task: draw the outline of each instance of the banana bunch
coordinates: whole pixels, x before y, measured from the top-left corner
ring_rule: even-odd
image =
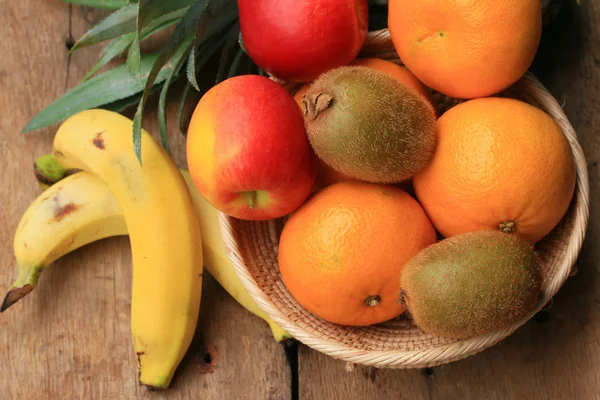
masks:
[[[135,157],[130,136],[132,121],[120,114],[103,110],[87,110],[72,116],[60,126],[53,143],[53,154],[40,157],[35,162],[36,177],[45,190],[26,210],[16,230],[13,246],[18,268],[17,278],[0,307],[1,313],[32,291],[36,286],[42,271],[62,256],[92,242],[113,236],[130,235],[133,269],[131,323],[133,343],[138,359],[140,383],[153,388],[167,388],[176,369],[188,348],[196,327],[202,291],[202,275],[204,266],[241,305],[267,322],[278,342],[291,337],[266,316],[244,289],[230,262],[220,235],[217,211],[199,194],[188,172],[177,168],[170,157],[147,132],[142,131],[142,166]]]
[[[19,271],[19,275],[12,288],[6,296],[4,305],[0,308],[0,312],[33,290],[43,269],[57,259],[82,246],[104,238],[129,234],[122,213],[113,195],[103,182],[87,172],[66,169],[59,164],[51,153],[37,158],[34,164],[35,174],[39,184],[46,191],[34,201],[23,216],[17,230],[14,247]],[[187,185],[196,209],[201,229],[204,266],[223,288],[247,310],[265,320],[271,328],[274,338],[279,342],[292,338],[289,334],[271,320],[257,305],[242,285],[234,270],[221,237],[218,211],[200,194],[187,170],[180,170]],[[78,210],[68,221],[52,221],[54,210],[43,207],[41,199],[57,198],[56,202],[73,203]],[[21,243],[27,243],[26,238],[35,235],[40,246],[25,248]],[[28,226],[30,230],[22,231],[19,227],[32,220],[39,221]],[[85,231],[93,231],[92,235],[85,235]],[[77,243],[71,238],[76,233]],[[90,205],[84,209],[81,204]]]

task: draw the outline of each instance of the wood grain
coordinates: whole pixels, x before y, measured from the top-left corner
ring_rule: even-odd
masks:
[[[205,274],[200,320],[194,340],[168,391],[152,393],[138,386],[136,359],[132,349],[129,322],[131,286],[131,260],[128,237],[105,239],[63,257],[43,273],[38,287],[33,293],[0,316],[0,399],[198,399],[290,399],[290,372],[282,345],[275,342],[266,323],[243,309],[210,276]],[[69,60],[66,45],[79,37],[107,12],[67,5],[59,0],[24,0],[19,2],[4,2],[0,20],[0,35],[3,39],[3,53],[0,59],[0,132],[1,164],[4,176],[0,191],[3,204],[0,213],[0,292],[7,290],[16,276],[11,240],[21,215],[40,192],[32,173],[32,163],[37,156],[50,152],[55,126],[25,135],[18,134],[26,122],[44,107],[78,82],[95,62],[102,45],[98,45],[75,52]],[[184,137],[173,132],[172,141],[174,159],[181,168],[185,166]],[[156,98],[149,102],[143,126],[157,137]],[[143,45],[145,50],[160,48],[160,37]],[[169,121],[174,120],[177,105],[175,101],[169,108]]]
[[[600,209],[596,206],[600,193],[600,179],[598,163],[600,159],[600,113],[600,1],[582,1],[580,6],[572,0],[546,31],[532,70],[564,107],[567,114],[576,130],[589,162],[591,203],[591,214],[587,238],[578,262],[579,273],[568,281],[554,299],[550,308],[539,315],[497,346],[461,361],[426,371],[380,370],[358,367],[352,372],[345,372],[345,364],[303,347],[299,351],[299,379],[300,399],[332,398],[355,399],[377,398],[382,399],[530,399],[600,399],[600,372],[597,367],[600,362]]]
[[[137,385],[134,357],[130,342],[129,320],[131,276],[129,243],[126,237],[103,240],[64,257],[44,273],[37,290],[0,317],[0,399],[132,399],[136,398],[211,399],[289,399],[291,390],[290,372],[281,345],[274,342],[265,323],[244,310],[206,274],[200,321],[194,341],[168,392],[149,393]],[[580,138],[589,163],[592,206],[588,234],[578,264],[579,273],[568,281],[553,301],[552,306],[500,344],[474,357],[430,370],[378,370],[361,366],[348,373],[344,364],[302,346],[299,351],[299,398],[304,399],[521,399],[596,399],[600,397],[600,276],[600,210],[593,204],[600,194],[600,135],[595,131],[600,124],[600,31],[600,2],[570,0],[566,9],[547,31],[532,70],[563,105]],[[18,133],[29,119],[67,89],[73,87],[95,61],[101,45],[82,50],[67,58],[67,41],[75,39],[106,13],[67,5],[58,0],[5,2],[0,17],[0,32],[3,38],[3,53],[0,59],[0,152],[4,177],[0,192],[3,205],[0,214],[0,289],[7,290],[15,276],[12,237],[21,215],[39,192],[31,174],[34,157],[50,151],[54,126],[26,136]],[[185,166],[184,138],[172,133],[173,154],[178,166]],[[144,127],[157,137],[155,98],[148,103]],[[177,104],[169,104],[170,124],[175,111]],[[157,48],[159,42],[148,42],[143,49]]]

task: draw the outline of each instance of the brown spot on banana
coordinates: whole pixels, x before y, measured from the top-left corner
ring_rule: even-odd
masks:
[[[93,145],[97,148],[101,150],[103,150],[107,147],[105,147],[104,139],[102,138],[102,134],[105,132],[103,131],[99,132],[98,132],[92,141]]]
[[[53,221],[56,222],[60,222],[63,218],[77,210],[79,208],[74,203],[70,202],[63,206],[58,209],[55,213]]]

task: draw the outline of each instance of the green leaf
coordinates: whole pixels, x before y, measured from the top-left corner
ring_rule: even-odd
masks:
[[[63,0],[64,2],[69,3],[97,8],[114,9],[114,10],[119,9],[129,4],[128,0]]]
[[[237,44],[240,32],[239,27],[239,22],[236,25],[228,35],[227,40],[222,50],[217,73],[215,84],[217,84],[223,80],[225,73],[227,69],[227,64],[229,59],[229,55]]]
[[[168,138],[167,126],[166,119],[166,99],[168,90],[172,80],[178,74],[186,59],[183,55],[178,61],[176,65],[171,73],[168,77],[163,86],[159,97],[158,112],[158,119],[161,141],[162,144],[166,151],[170,154],[170,148]],[[193,41],[190,45],[190,49],[193,50]]]
[[[137,18],[138,32],[139,32],[152,21],[179,9],[187,9],[197,0],[140,0],[138,3],[138,13]]]
[[[141,59],[141,55],[139,43],[139,37],[136,33],[127,57],[126,64],[129,72],[134,79],[137,84],[142,88],[141,77],[140,65]]]
[[[72,89],[53,102],[31,119],[21,132],[29,132],[61,121],[78,112],[88,109],[97,107],[126,98],[140,92],[140,88],[131,78],[124,64],[96,76]],[[141,59],[142,81],[145,83],[152,67],[155,63],[158,57],[157,53],[145,55]],[[159,84],[166,79],[172,69],[172,65],[165,65],[152,81]],[[152,88],[148,88],[148,96]]]
[[[89,30],[78,40],[70,51],[70,54],[80,48],[88,46],[118,37],[136,31],[137,9],[137,4],[130,4],[112,13],[103,20]],[[162,15],[156,18],[152,23],[159,25],[168,21],[172,22],[182,17],[186,12],[189,7],[184,7]],[[164,2],[171,4],[168,0]]]
[[[143,73],[142,77],[145,84],[143,92],[134,117],[133,132],[134,152],[141,165],[141,131],[142,111],[146,101],[150,94],[153,84],[161,77],[161,73],[164,71],[173,71],[178,64],[181,58],[185,57],[193,42],[193,35],[180,42],[173,52],[168,51],[170,59],[168,63],[162,61],[160,56],[164,54],[165,45],[154,61],[150,70],[147,74]],[[163,80],[168,77],[168,72],[164,74]],[[130,80],[131,84],[134,82]]]
[[[136,94],[114,102],[108,103],[98,107],[99,108],[120,113],[129,107],[138,104],[141,97],[141,92]],[[159,85],[154,85],[157,86]]]
[[[188,10],[179,22],[163,47],[149,74],[147,81],[146,80],[144,91],[134,118],[133,132],[134,148],[137,157],[141,164],[141,121],[143,114],[143,110],[150,90],[158,73],[162,67],[175,53],[183,48],[188,49],[187,45],[190,45],[195,39],[195,34],[200,23],[204,21],[212,13],[206,12],[210,5],[211,0],[197,0]],[[176,65],[175,61],[171,60],[171,64]]]
[[[239,48],[237,53],[231,65],[226,78],[230,78],[236,75],[237,72],[241,61],[243,56],[245,53],[242,48]]]
[[[187,69],[187,78],[190,84],[198,91],[200,91],[196,76],[196,61],[197,55],[196,46],[193,46],[188,58]]]
[[[187,9],[195,0],[139,0],[136,21],[136,35],[131,45],[127,60],[128,67],[134,79],[139,82],[139,70],[140,48],[139,46],[141,33],[147,26],[157,19],[159,20],[179,9]]]
[[[185,108],[189,94],[191,86],[191,85],[188,80],[185,86],[181,97],[177,116],[179,130],[181,134],[185,136],[186,134],[185,130],[186,130],[183,125],[183,112]]]
[[[241,31],[240,31],[238,35],[238,43],[240,47],[243,51],[247,53],[247,52],[244,45],[242,36]]]
[[[130,107],[138,104],[142,94],[140,90],[140,92],[128,97],[109,103],[99,106],[100,108],[116,112],[121,112]],[[151,95],[158,91],[162,86],[162,84],[157,84],[153,86],[151,91]]]
[[[75,44],[69,53],[71,53],[82,47],[88,46],[126,34],[135,31],[136,24],[137,5],[133,4],[129,4],[112,13],[85,33]]]
[[[200,70],[217,51],[224,41],[225,41],[226,35],[221,35],[217,40],[205,42],[196,53],[193,46],[188,57],[187,71],[188,81],[184,89],[184,90],[178,112],[178,124],[180,132],[183,133],[182,123],[181,125],[183,109],[185,105],[191,84],[190,77],[191,73],[195,82],[196,69]],[[159,101],[159,108],[158,113],[159,125],[161,132],[161,138],[167,135],[166,114],[166,108],[164,103],[166,100],[166,92],[171,81],[167,80],[161,92],[161,98]],[[189,60],[192,56],[193,53],[199,54],[197,62],[193,64],[194,72],[190,73],[190,65]],[[199,87],[196,87],[196,90],[200,91]]]
[[[135,32],[131,32],[114,39],[105,46],[100,54],[98,61],[86,75],[82,80],[83,81],[87,80],[96,72],[116,57],[120,56],[131,44],[135,37]],[[174,14],[173,18],[165,21],[159,20],[153,20],[142,32],[140,36],[140,41],[144,40],[172,25],[179,20],[180,16]]]
[[[87,80],[100,69],[109,62],[116,57],[120,56],[129,46],[135,37],[135,33],[129,33],[114,39],[105,46],[100,54],[97,62],[88,72],[82,79],[80,83]]]
[[[215,32],[219,32],[232,23],[237,21],[237,10],[234,9],[226,13],[226,15],[221,18],[217,19],[217,23],[211,27],[207,27],[206,25],[200,27],[196,34],[195,47],[194,45],[193,51],[188,60],[187,71],[188,80],[197,91],[200,91],[196,76],[198,71],[202,66],[206,64],[208,58],[213,55],[217,49],[211,49],[210,52],[209,57],[204,58],[199,68],[196,64],[199,56],[205,49],[201,51],[194,51],[198,46],[201,38],[205,36],[211,37],[215,36]],[[226,38],[233,34],[231,30],[229,34],[219,34],[219,45],[224,42]],[[239,25],[237,22],[234,27],[229,29],[233,29],[233,31],[239,31]]]

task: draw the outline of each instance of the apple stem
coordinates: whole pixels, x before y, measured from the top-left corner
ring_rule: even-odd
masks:
[[[255,205],[257,192],[255,191],[251,191],[249,194],[249,208],[253,210]]]

